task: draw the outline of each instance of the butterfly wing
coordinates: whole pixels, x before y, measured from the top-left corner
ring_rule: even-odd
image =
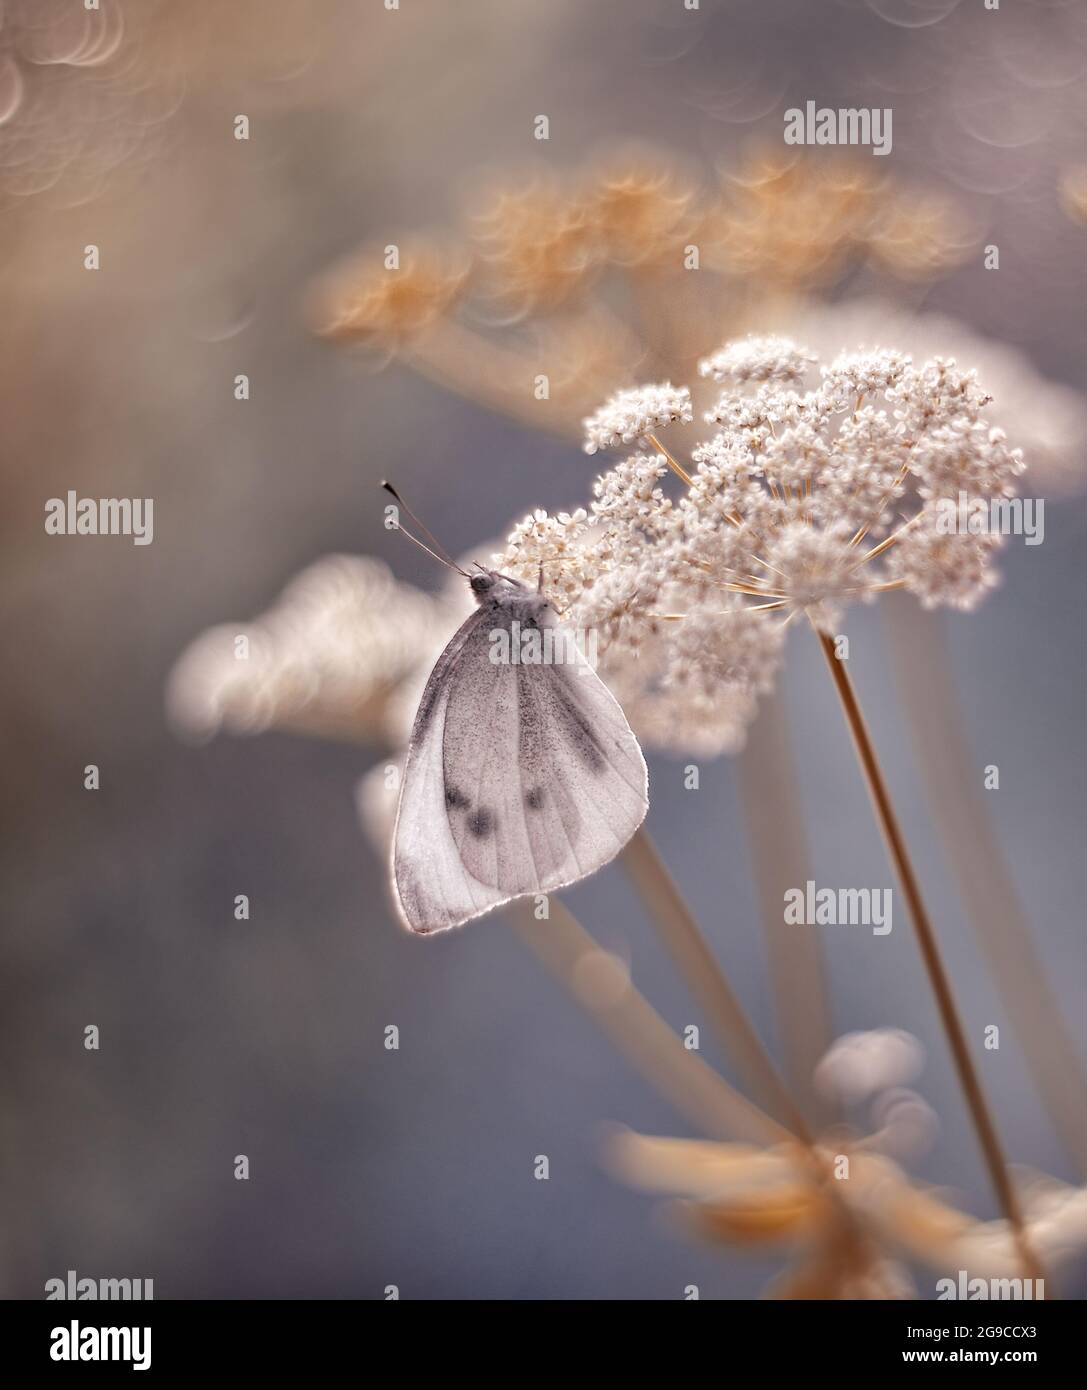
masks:
[[[446,929],[491,908],[501,901],[501,893],[474,879],[462,864],[447,814],[443,752],[446,720],[456,671],[478,670],[478,678],[489,683],[486,619],[482,608],[469,617],[446,646],[426,683],[410,736],[393,839],[393,894],[407,926],[420,933]]]
[[[492,662],[490,636],[497,624],[493,610],[479,610],[454,636],[427,683],[411,738],[394,843],[394,881],[402,913],[412,930],[428,932],[458,925],[516,897],[563,887],[595,871],[617,855],[643,820],[648,806],[646,766],[639,747],[617,702],[571,643],[560,660],[550,664],[515,665]]]

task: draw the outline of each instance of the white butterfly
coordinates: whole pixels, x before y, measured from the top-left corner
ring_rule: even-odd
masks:
[[[621,709],[574,642],[555,643],[563,659],[522,665],[497,659],[505,633],[507,651],[528,631],[556,629],[556,612],[545,596],[513,579],[482,568],[467,580],[479,607],[449,642],[428,679],[411,733],[394,835],[392,877],[395,898],[408,928],[425,934],[460,925],[520,896],[560,889],[592,873],[618,855],[642,822],[648,809],[647,770],[642,753]]]

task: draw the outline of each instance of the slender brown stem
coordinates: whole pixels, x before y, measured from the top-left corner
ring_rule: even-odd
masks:
[[[836,657],[834,637],[820,632],[816,633],[839,698],[891,861],[905,897],[923,961],[990,1178],[1000,1204],[1012,1228],[1024,1266],[1031,1277],[1040,1277],[1040,1268],[1028,1242],[1017,1194],[1011,1181],[999,1137],[968,1047],[962,1021],[921,891],[857,697],[844,663]]]
[[[751,1088],[777,1119],[807,1145],[812,1141],[804,1119],[738,999],[681,892],[663,862],[650,836],[642,827],[625,848],[621,861],[648,907],[660,935],[680,971]]]
[[[515,928],[525,943],[578,1000],[621,1051],[661,1095],[705,1133],[718,1140],[739,1139],[765,1146],[789,1145],[800,1171],[831,1199],[840,1237],[849,1246],[861,1244],[865,1238],[853,1213],[843,1201],[824,1158],[807,1138],[792,1133],[730,1086],[713,1068],[684,1046],[662,1018],[634,986],[623,963],[603,949],[559,900],[552,898],[548,922],[540,924],[526,900],[513,903],[508,910]]]
[[[856,570],[871,560],[878,557],[900,540],[903,534],[924,517],[924,511],[919,511],[897,530],[862,555],[850,568]]]
[[[650,1084],[704,1133],[719,1141],[740,1139],[762,1145],[780,1144],[793,1138],[781,1126],[736,1091],[705,1062],[686,1047],[631,982],[621,963],[602,949],[558,899],[552,897],[548,922],[537,921],[527,901],[513,903],[508,912],[520,937],[570,991]]]
[[[664,446],[654,434],[650,434],[646,437],[656,450],[663,456],[674,473],[689,487],[692,483],[692,478]]]

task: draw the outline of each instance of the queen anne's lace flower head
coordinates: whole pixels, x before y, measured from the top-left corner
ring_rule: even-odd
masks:
[[[750,338],[730,343],[699,363],[699,374],[719,382],[729,381],[735,384],[773,382],[780,385],[797,386],[802,382],[816,359],[810,352],[799,348],[788,339],[774,336],[762,338]]]
[[[843,353],[821,368],[815,355],[783,338],[755,338],[728,345],[702,363],[703,374],[720,381],[723,393],[704,417],[716,432],[693,449],[688,466],[666,453],[655,432],[669,422],[691,420],[690,392],[667,384],[620,392],[586,422],[589,452],[623,443],[638,450],[598,478],[589,510],[553,518],[539,512],[517,527],[497,564],[507,572],[532,580],[544,564],[547,588],[574,622],[597,629],[604,673],[643,738],[707,752],[738,747],[758,696],[773,681],[787,625],[801,615],[823,633],[834,633],[849,604],[901,587],[927,605],[970,609],[997,583],[993,561],[1001,537],[955,522],[962,496],[984,504],[1013,495],[1023,457],[985,417],[990,400],[974,374],[941,357],[919,364],[890,348]],[[669,469],[685,481],[678,496]]]
[[[502,305],[512,321],[545,308],[554,309],[586,289],[603,264],[605,250],[591,214],[580,200],[568,196],[558,187],[543,181],[524,188],[498,194],[476,218],[475,232],[480,251],[486,294]]]
[[[438,651],[456,607],[396,580],[383,562],[364,557],[330,556],[317,562],[294,579],[271,610],[254,620],[219,625],[202,633],[180,657],[169,678],[166,707],[177,731],[202,741],[222,730],[249,735],[275,728],[341,738],[387,741],[395,747],[406,735],[397,694]]]
[[[393,354],[423,333],[454,308],[467,292],[471,273],[471,259],[463,253],[422,245],[406,249],[397,269],[387,268],[383,253],[373,247],[330,273],[313,294],[311,311],[316,331],[328,338],[359,343]]]
[[[585,420],[585,451],[591,454],[601,450],[642,441],[655,431],[675,422],[691,423],[693,413],[689,388],[663,383],[617,392],[593,415]]]
[[[937,314],[910,312],[886,299],[851,299],[831,305],[823,303],[805,312],[789,311],[798,336],[816,351],[833,355],[841,343],[891,341],[919,362],[938,354],[970,363],[999,407],[1001,418],[1028,458],[1035,489],[1049,496],[1056,492],[1082,490],[1087,466],[1087,403],[1078,391],[1044,378],[1020,350],[974,333],[956,320]]]

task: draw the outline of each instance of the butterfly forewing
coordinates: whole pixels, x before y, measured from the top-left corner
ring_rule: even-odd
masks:
[[[579,653],[564,645],[562,661],[527,664],[492,661],[492,633],[512,622],[510,611],[487,606],[472,616],[451,640],[428,681],[412,733],[395,836],[394,879],[403,914],[413,930],[429,932],[457,925],[517,896],[559,888],[589,874],[615,856],[641,823],[648,805],[645,760],[618,704]]]
[[[427,681],[410,737],[394,834],[393,869],[394,893],[407,925],[417,932],[432,932],[452,926],[496,905],[503,895],[472,878],[460,860],[446,812],[443,758],[444,732],[453,674],[467,647],[469,660],[486,660],[486,650],[476,650],[484,615],[481,609],[468,618],[446,647]]]

